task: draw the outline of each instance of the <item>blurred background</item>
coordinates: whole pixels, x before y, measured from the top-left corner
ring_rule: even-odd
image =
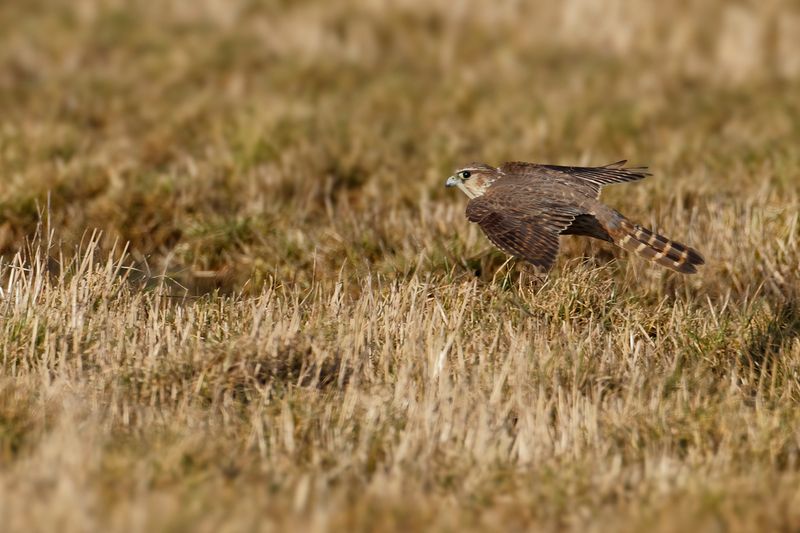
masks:
[[[0,4],[0,252],[9,257],[35,230],[44,211],[59,241],[72,246],[94,228],[103,229],[103,246],[130,241],[132,257],[147,275],[165,275],[197,290],[230,289],[271,276],[306,281],[313,273],[372,270],[398,273],[414,268],[445,269],[489,247],[463,220],[464,199],[441,186],[454,167],[476,159],[496,164],[511,159],[564,164],[603,164],[623,158],[652,167],[655,177],[629,189],[609,189],[609,202],[646,224],[661,222],[669,235],[711,246],[723,268],[733,268],[737,251],[729,241],[744,229],[731,227],[715,246],[702,224],[703,214],[737,220],[747,207],[736,202],[761,193],[760,209],[796,208],[800,148],[800,6],[795,2],[568,0],[560,2],[413,0],[262,1],[250,0],[142,1],[88,0],[8,0]],[[700,216],[701,223],[691,227],[683,216]],[[591,244],[567,244],[578,251]]]

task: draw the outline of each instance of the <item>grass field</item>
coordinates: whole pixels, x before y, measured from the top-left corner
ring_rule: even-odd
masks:
[[[357,530],[798,531],[800,523],[800,9],[794,2],[640,2],[585,0],[554,2],[415,0],[254,1],[250,0],[11,0],[0,3],[0,518],[3,531],[188,531]],[[507,258],[464,218],[465,196],[442,185],[455,166],[476,160],[603,164],[623,158],[650,166],[653,178],[605,190],[603,199],[633,219],[698,248],[708,261],[697,276],[680,277],[597,241],[565,237],[557,267],[545,277]]]

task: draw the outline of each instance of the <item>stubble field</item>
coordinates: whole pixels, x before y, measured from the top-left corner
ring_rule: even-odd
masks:
[[[800,43],[800,10],[794,3],[665,2],[660,6],[622,1],[494,2],[429,0],[247,1],[11,0],[0,4],[0,511],[4,531],[72,531],[451,530],[706,531],[797,530],[800,526]],[[603,164],[623,158],[649,166],[654,176],[636,184],[609,187],[602,198],[630,218],[698,248],[708,261],[697,276],[680,277],[602,243],[565,236],[557,267],[545,277],[497,252],[463,214],[466,197],[442,185],[455,166],[472,161],[525,160],[564,164]]]

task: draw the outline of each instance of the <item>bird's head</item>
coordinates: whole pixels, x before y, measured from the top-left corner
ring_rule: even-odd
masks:
[[[446,180],[445,187],[457,187],[471,199],[483,195],[486,190],[502,174],[498,169],[484,163],[473,163],[464,167],[457,169],[455,173]]]

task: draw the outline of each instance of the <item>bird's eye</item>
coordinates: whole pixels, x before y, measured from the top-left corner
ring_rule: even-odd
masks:
[[[462,179],[468,179],[471,175],[472,174],[468,171],[462,171],[461,173]]]

